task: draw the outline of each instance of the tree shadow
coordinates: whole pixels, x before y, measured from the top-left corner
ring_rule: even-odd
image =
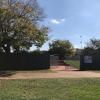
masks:
[[[9,77],[16,73],[15,71],[0,71],[0,77]]]

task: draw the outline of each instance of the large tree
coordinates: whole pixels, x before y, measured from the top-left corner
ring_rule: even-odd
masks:
[[[53,42],[49,44],[49,51],[54,54],[58,54],[62,56],[60,57],[71,56],[75,54],[75,50],[72,44],[72,43],[67,40],[57,40],[53,41]]]
[[[48,27],[41,25],[38,23],[43,20],[44,16],[43,10],[42,9],[38,4],[37,0],[8,0],[8,2],[2,4],[4,5],[0,7],[0,50],[3,52],[7,53],[11,53],[11,51],[16,52],[18,52],[24,50],[28,51],[33,44],[39,48],[47,41],[48,37]]]

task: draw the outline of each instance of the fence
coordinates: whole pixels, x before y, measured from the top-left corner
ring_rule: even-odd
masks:
[[[59,65],[59,56],[57,55],[50,55],[50,66],[55,66]]]
[[[86,55],[82,55],[80,58],[80,70],[100,70],[100,55],[92,55],[88,56]]]
[[[49,54],[42,54],[38,55],[28,54],[10,54],[8,55],[4,54],[0,54],[0,70],[27,70],[42,69],[49,69],[50,67],[50,58]]]
[[[50,66],[52,67],[56,66],[56,67],[60,65],[65,65],[64,60],[60,60],[60,59],[59,55],[55,54],[54,55],[50,55]]]

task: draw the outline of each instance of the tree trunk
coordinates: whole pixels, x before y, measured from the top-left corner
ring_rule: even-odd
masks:
[[[6,54],[10,54],[11,53],[10,46],[8,43],[7,46],[3,45],[3,48]]]

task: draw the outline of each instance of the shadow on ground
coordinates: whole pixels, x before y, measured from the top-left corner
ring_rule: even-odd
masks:
[[[9,77],[16,73],[15,71],[0,71],[0,77]]]

